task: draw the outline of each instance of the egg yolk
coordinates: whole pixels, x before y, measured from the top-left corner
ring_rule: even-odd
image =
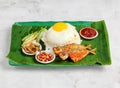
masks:
[[[62,22],[59,22],[53,25],[53,30],[57,31],[58,32],[62,31],[67,29],[67,24]]]

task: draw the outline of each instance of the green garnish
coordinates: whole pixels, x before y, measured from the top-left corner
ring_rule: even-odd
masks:
[[[43,32],[45,32],[47,30],[46,27],[40,27],[42,28],[38,31],[32,32],[34,33],[29,34],[22,39],[23,43],[22,46],[23,46],[33,41],[34,40],[36,40],[36,42],[39,42],[41,38]]]

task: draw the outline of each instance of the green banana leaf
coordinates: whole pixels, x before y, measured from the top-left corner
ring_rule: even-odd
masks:
[[[24,54],[21,50],[22,38],[31,33],[37,30],[40,30],[41,27],[47,27],[47,29],[53,25],[53,24],[57,22],[53,21],[45,22],[17,22],[12,26],[11,41],[10,51],[7,57],[9,60],[9,64],[13,66],[76,66],[93,65],[97,65],[95,64],[102,65],[110,65],[111,63],[110,51],[109,46],[108,34],[106,26],[104,20],[95,22],[91,21],[63,21],[69,23],[75,26],[78,32],[83,28],[86,27],[90,27],[95,28],[98,32],[98,37],[97,37],[94,39],[88,40],[81,38],[82,40],[82,44],[86,45],[91,44],[92,44],[92,48],[97,48],[96,53],[96,55],[92,55],[92,54],[87,55],[84,59],[75,63],[69,60],[63,61],[58,57],[56,57],[55,61],[51,63],[47,64],[42,64],[36,61],[34,56],[29,56]],[[45,47],[43,42],[41,42],[42,46]]]

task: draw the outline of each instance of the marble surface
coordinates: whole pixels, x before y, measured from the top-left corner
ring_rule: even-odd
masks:
[[[0,0],[0,88],[27,88],[25,87],[32,88],[120,88],[120,58],[119,54],[120,52],[120,41],[119,37],[120,33],[120,27],[119,23],[120,19],[120,0]],[[81,20],[87,20],[91,21],[91,20],[95,21],[102,20],[104,19],[105,20],[108,30],[109,34],[110,46],[112,62],[112,65],[108,66],[101,66],[97,67],[93,66],[82,67],[58,68],[51,68],[29,67],[13,67],[9,65],[6,56],[9,51],[11,34],[11,27],[14,22],[23,21],[41,21],[62,20],[72,20],[76,21]]]

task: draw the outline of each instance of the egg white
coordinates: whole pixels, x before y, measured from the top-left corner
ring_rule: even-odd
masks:
[[[73,43],[80,44],[81,42],[81,40],[79,34],[76,30],[75,27],[68,23],[66,23],[67,25],[67,29],[65,30],[61,30],[63,31],[58,32],[53,29],[53,27],[50,28],[43,34],[42,39],[45,44],[46,48],[46,50],[48,50],[52,51],[52,48],[56,46],[60,46]]]

